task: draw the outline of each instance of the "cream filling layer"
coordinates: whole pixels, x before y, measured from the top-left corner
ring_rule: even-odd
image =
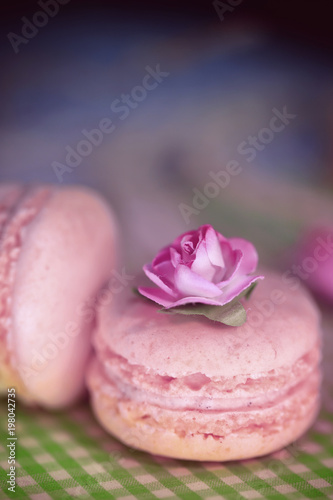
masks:
[[[306,384],[311,385],[317,384],[318,380],[318,365],[314,366],[311,372],[307,377],[300,380],[294,386],[287,386],[282,389],[269,391],[245,397],[233,397],[229,394],[229,398],[223,397],[185,396],[171,397],[140,389],[129,384],[114,376],[110,378],[105,372],[99,364],[99,375],[102,379],[103,383],[102,391],[110,397],[120,398],[140,403],[144,403],[165,409],[174,410],[186,410],[226,412],[231,411],[246,411],[272,407],[276,405],[301,390]]]
[[[201,372],[177,378],[159,375],[141,365],[132,365],[124,358],[116,354],[108,347],[99,345],[97,349],[98,358],[106,377],[125,392],[130,391],[145,394],[145,400],[149,397],[165,397],[174,401],[181,400],[192,401],[194,397],[198,401],[205,401],[206,406],[210,407],[213,401],[221,400],[225,401],[230,400],[247,401],[252,404],[261,404],[259,398],[274,400],[281,392],[285,392],[310,376],[313,371],[320,363],[321,358],[320,351],[320,342],[316,342],[308,353],[301,357],[291,366],[282,366],[273,368],[269,372],[261,373],[240,374],[229,378],[224,377],[211,379]]]

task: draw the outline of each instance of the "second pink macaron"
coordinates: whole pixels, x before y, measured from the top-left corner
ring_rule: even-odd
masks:
[[[320,385],[320,331],[318,310],[311,298],[303,289],[293,293],[276,274],[269,273],[246,304],[248,321],[240,327],[230,327],[202,318],[158,313],[156,305],[136,297],[129,291],[124,293],[109,307],[101,308],[95,345],[97,354],[91,363],[88,380],[94,410],[98,419],[107,430],[130,446],[155,454],[184,459],[222,461],[261,456],[279,449],[295,440],[311,426],[318,412]],[[260,313],[269,297],[279,297],[279,304],[275,303],[269,313]]]

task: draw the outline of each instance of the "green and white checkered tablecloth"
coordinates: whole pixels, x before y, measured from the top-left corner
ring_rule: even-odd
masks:
[[[15,494],[7,494],[5,470],[7,461],[6,438],[6,411],[1,408],[1,443],[0,456],[2,492],[0,498],[30,498],[34,500],[73,498],[89,498],[98,499],[115,498],[124,500],[136,498],[145,499],[161,498],[166,499],[178,498],[192,500],[200,498],[211,499],[244,499],[267,498],[272,499],[333,498],[333,415],[323,410],[313,429],[303,438],[286,449],[263,458],[223,464],[217,463],[201,463],[160,458],[127,448],[105,433],[96,422],[87,405],[81,405],[67,413],[53,414],[20,407],[17,416],[17,485]]]
[[[4,400],[0,406],[0,498],[29,498],[35,500],[75,498],[84,499],[172,499],[176,498],[192,500],[199,499],[278,499],[333,498],[333,313],[327,306],[324,311],[324,366],[323,405],[320,415],[312,429],[298,441],[287,448],[266,457],[236,462],[216,463],[181,461],[152,456],[126,447],[102,430],[94,418],[87,402],[68,411],[59,413],[50,413],[18,405],[16,417],[17,452],[16,473],[17,479],[16,494],[7,491],[8,450],[6,446],[7,440],[7,406]],[[231,226],[248,227],[249,217],[256,222],[251,231],[255,231],[257,240],[267,241],[272,246],[272,237],[283,246],[292,239],[285,232],[291,224],[283,224],[283,217],[274,218],[266,213],[264,220],[260,215],[264,211],[259,207],[251,212],[242,211],[241,219],[236,219],[239,208],[237,201],[224,209],[223,223],[227,225],[229,219]],[[220,208],[212,205],[211,210],[217,213],[215,222],[210,211],[205,214],[221,230]],[[261,251],[268,254],[269,250],[262,247]],[[270,237],[273,226],[275,233]]]

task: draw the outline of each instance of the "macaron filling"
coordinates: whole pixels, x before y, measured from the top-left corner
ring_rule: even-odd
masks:
[[[133,400],[139,403],[143,402],[163,408],[177,410],[204,410],[225,411],[251,409],[273,406],[300,389],[302,384],[306,383],[316,370],[319,360],[319,346],[317,345],[312,351],[305,355],[292,367],[282,367],[273,374],[257,374],[257,379],[252,375],[245,375],[246,381],[235,386],[232,391],[225,387],[229,380],[222,379],[212,381],[203,374],[198,373],[177,379],[172,377],[164,377],[151,373],[145,373],[143,367],[131,367],[124,358],[114,355],[104,361],[101,375],[104,379],[106,386],[111,388],[111,392],[121,394],[123,399]],[[201,378],[202,385],[198,384]],[[193,381],[197,381],[196,386]]]
[[[100,347],[99,356],[102,361],[103,371],[108,380],[118,387],[121,392],[126,387],[143,394],[145,399],[157,395],[171,401],[180,397],[181,399],[206,398],[217,400],[222,398],[223,401],[236,399],[240,400],[258,396],[267,398],[267,394],[278,395],[281,391],[286,392],[308,378],[318,365],[320,360],[319,342],[311,350],[302,356],[291,366],[282,366],[271,370],[267,373],[255,373],[239,375],[231,377],[209,377],[199,372],[181,377],[162,376],[153,371],[139,365],[132,365],[123,357],[115,353],[106,346]]]

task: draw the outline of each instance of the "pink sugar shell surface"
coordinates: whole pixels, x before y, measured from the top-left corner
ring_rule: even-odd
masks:
[[[267,277],[256,289],[246,305],[248,320],[243,326],[235,328],[195,317],[187,317],[158,313],[158,306],[132,296],[129,291],[121,294],[111,307],[101,307],[95,344],[97,355],[90,365],[88,379],[95,413],[104,427],[127,444],[157,454],[179,458],[198,460],[232,460],[263,455],[278,449],[297,439],[313,423],[319,408],[319,391],[321,376],[319,367],[321,337],[318,311],[310,296],[302,289],[295,291],[276,274],[264,273]]]
[[[0,387],[5,388],[14,385],[22,398],[49,408],[58,408],[72,403],[82,394],[84,387],[84,373],[91,348],[91,334],[94,327],[94,319],[87,320],[82,311],[87,301],[91,300],[108,278],[115,265],[115,224],[113,215],[103,200],[92,191],[82,188],[69,188],[61,189],[44,186],[25,188],[13,185],[0,187],[0,273],[1,285],[0,338],[2,350],[0,365]]]

